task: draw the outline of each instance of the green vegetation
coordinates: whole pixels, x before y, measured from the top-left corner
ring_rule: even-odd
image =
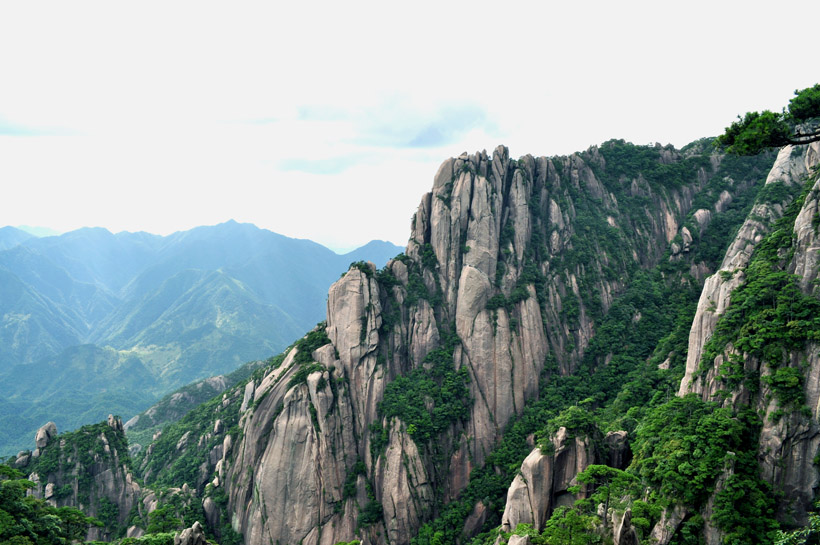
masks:
[[[165,533],[150,533],[138,538],[123,538],[113,542],[116,545],[173,545],[176,532],[169,532]],[[90,542],[89,545],[101,545],[106,542]]]
[[[762,112],[747,112],[744,117],[738,116],[738,121],[732,123],[716,141],[717,145],[725,147],[728,152],[741,155],[754,155],[767,148],[780,147],[789,144],[806,144],[820,140],[820,131],[816,128],[804,132],[795,125],[820,117],[820,83],[812,87],[795,91],[795,97],[790,100],[788,108],[781,113],[776,113],[766,110]]]
[[[634,283],[605,316],[577,372],[569,376],[548,375],[555,364],[551,357],[546,363],[538,398],[527,404],[521,416],[509,424],[498,446],[488,457],[483,468],[473,470],[469,483],[458,500],[442,507],[438,517],[421,528],[413,543],[419,545],[438,542],[453,543],[460,537],[464,521],[479,500],[489,508],[485,531],[499,525],[509,485],[529,451],[527,437],[534,432],[543,448],[547,448],[549,437],[559,426],[567,426],[570,434],[585,435],[625,427],[630,431],[634,430],[640,409],[633,410],[627,417],[624,411],[633,407],[642,407],[660,403],[673,392],[682,373],[685,360],[686,334],[680,332],[681,342],[662,342],[667,331],[674,330],[679,323],[687,335],[698,294],[694,287],[684,290],[671,279],[668,285],[659,271],[653,274],[639,273]],[[657,354],[647,363],[657,345],[684,351],[670,370],[658,369],[657,365],[672,351]],[[607,366],[597,366],[611,350],[613,354]],[[636,322],[632,319],[640,308],[644,318]]]
[[[659,152],[664,151],[675,154],[679,153],[670,144],[662,148],[653,146],[641,146],[620,140],[610,140],[600,145],[600,152],[606,160],[606,166],[600,179],[610,188],[624,178],[631,180],[637,172],[654,188],[678,188],[692,184],[697,178],[697,168],[709,166],[709,158],[701,154],[686,157],[672,162],[662,162],[659,158]]]
[[[700,370],[709,369],[718,355],[722,354],[731,343],[735,350],[720,367],[721,375],[727,388],[733,388],[749,377],[756,383],[754,376],[747,377],[740,358],[735,354],[747,354],[765,362],[773,372],[763,377],[763,381],[769,385],[783,408],[800,408],[804,402],[801,370],[788,366],[788,354],[803,348],[808,340],[820,341],[820,301],[815,297],[803,294],[798,285],[798,277],[784,270],[794,251],[792,234],[796,217],[815,181],[815,175],[805,184],[802,192],[788,207],[783,217],[776,222],[771,231],[757,246],[750,262],[744,271],[744,282],[731,293],[731,304],[719,320],[714,333],[704,347]]]
[[[774,545],[806,545],[810,544],[814,545],[820,541],[820,514],[816,510],[819,506],[815,503],[815,511],[809,513],[809,517],[808,524],[804,527],[786,532],[779,529],[775,536]]]
[[[359,506],[359,523],[360,527],[366,527],[376,523],[383,519],[383,506],[376,499],[375,493],[372,484],[369,480],[365,479],[365,492],[368,499],[367,504]],[[337,503],[336,507],[339,513],[343,510],[344,501],[350,498],[355,498],[357,493],[357,485],[358,477],[362,476],[366,477],[367,471],[365,464],[360,458],[349,471],[346,478],[343,488],[343,492],[342,501]]]
[[[113,468],[118,464],[123,464],[128,468],[132,467],[126,438],[122,433],[113,429],[105,422],[84,426],[78,430],[61,434],[42,449],[39,457],[31,459],[26,469],[30,473],[36,473],[43,477],[61,471],[77,483],[77,502],[88,506],[90,500],[92,481],[87,472],[81,471],[77,475],[75,468],[79,463],[80,468],[88,468],[99,460],[103,460]],[[58,493],[67,495],[73,493],[63,486]],[[102,521],[108,523],[110,518],[106,516]],[[107,529],[115,528],[106,524]],[[105,515],[111,515],[109,510]],[[100,439],[105,436],[105,441]]]
[[[633,444],[634,460],[626,471],[600,465],[591,465],[577,475],[578,486],[571,490],[577,493],[583,485],[590,491],[589,497],[556,509],[540,534],[529,528],[517,528],[512,534],[529,535],[533,544],[583,543],[604,543],[599,528],[608,521],[602,521],[596,506],[603,505],[605,514],[610,507],[621,513],[627,506],[633,510],[633,524],[641,540],[646,538],[651,527],[659,521],[662,511],[676,504],[684,505],[690,512],[697,513],[714,496],[713,524],[724,533],[724,544],[770,544],[776,535],[777,524],[774,519],[774,497],[770,488],[759,476],[756,458],[757,433],[760,423],[753,411],[746,409],[738,413],[702,401],[693,394],[682,398],[674,397],[647,412],[637,427]],[[678,544],[699,543],[703,521],[697,514],[685,520],[672,542]],[[491,544],[498,532],[487,532],[473,540],[474,544]],[[725,481],[717,488],[721,476]]]
[[[433,275],[435,279],[435,288],[431,291],[424,282],[423,273],[424,267],[434,273],[438,262],[433,246],[426,242],[421,248],[422,265],[417,263],[404,254],[400,254],[394,258],[408,266],[408,283],[406,287],[406,294],[405,301],[408,307],[415,307],[420,300],[427,300],[433,308],[440,303],[443,297],[437,273]],[[392,286],[400,285],[398,281],[389,270],[385,269],[376,274],[380,284],[392,298]],[[390,324],[396,318],[388,315],[388,332]]]
[[[314,372],[324,370],[324,366],[315,362],[312,357],[312,352],[330,342],[325,330],[326,325],[323,321],[313,330],[304,337],[295,343],[294,347],[297,351],[293,361],[293,365],[297,370],[288,383],[288,388],[301,384],[306,382],[308,376]]]
[[[145,449],[139,452],[135,457],[135,464],[146,483],[156,487],[179,487],[186,483],[193,488],[200,488],[199,466],[214,446],[223,441],[224,435],[213,433],[208,441],[199,443],[198,438],[213,430],[214,422],[218,419],[222,420],[226,433],[232,435],[234,442],[238,440],[241,434],[238,424],[241,393],[238,388],[233,390],[228,403],[224,405],[222,396],[217,396],[197,407],[180,420],[166,427],[159,438],[153,442],[150,457]]]
[[[630,469],[641,478],[642,485],[650,490],[649,501],[665,507],[670,502],[677,502],[695,510],[701,509],[714,491],[717,479],[726,471],[731,470],[731,475],[716,496],[712,522],[727,534],[726,543],[767,543],[776,525],[773,517],[774,501],[771,489],[760,478],[755,456],[760,422],[755,412],[747,408],[736,414],[726,408],[719,408],[717,404],[703,402],[696,395],[691,394],[682,398],[674,398],[646,415],[638,427],[633,448],[635,457]]]
[[[371,278],[374,272],[368,263],[364,261],[358,261],[350,264],[349,269],[354,268],[358,269],[365,274],[367,278]]]
[[[725,545],[811,542],[813,529],[779,532],[773,514],[777,495],[760,477],[756,453],[761,416],[747,406],[732,408],[694,396],[675,396],[686,358],[688,335],[705,268],[715,270],[731,238],[753,203],[787,200],[790,188],[778,183],[757,192],[758,183],[773,158],[771,153],[748,159],[726,156],[712,177],[710,159],[702,151],[710,142],[701,141],[682,153],[671,148],[640,146],[616,140],[601,145],[598,161],[589,160],[600,183],[566,184],[550,195],[572,224],[563,252],[554,256],[547,243],[554,232],[544,218],[534,218],[531,241],[520,259],[514,252],[512,221],[503,224],[495,290],[486,307],[495,315],[506,312],[515,331],[522,303],[534,296],[546,317],[551,287],[561,285],[562,320],[570,328],[567,353],[583,316],[592,321],[595,333],[570,376],[564,354],[548,353],[536,396],[509,422],[497,446],[474,471],[459,498],[447,504],[437,496],[431,510],[436,517],[422,527],[412,544],[464,543],[463,522],[480,500],[487,509],[486,522],[472,545],[489,544],[513,534],[529,536],[533,544],[583,544],[608,542],[600,529],[610,514],[630,507],[638,537],[644,540],[666,510],[682,506],[687,512],[672,545],[700,544],[705,523],[723,531]],[[804,405],[802,372],[787,356],[820,337],[820,301],[803,295],[794,276],[784,271],[793,254],[792,228],[805,191],[760,245],[746,270],[723,271],[724,280],[738,274],[744,277],[705,352],[704,365],[709,365],[729,346],[763,360],[772,372],[761,377],[746,372],[742,358],[728,356],[721,371],[727,390],[764,383],[783,407],[799,409]],[[383,452],[397,418],[436,473],[446,471],[450,454],[443,434],[460,429],[471,413],[468,369],[455,369],[452,357],[460,342],[440,305],[443,296],[437,273],[438,259],[431,244],[422,244],[417,263],[402,255],[396,258],[408,266],[405,305],[398,305],[401,284],[389,269],[375,270],[362,260],[350,264],[381,285],[382,334],[391,333],[407,311],[427,300],[439,323],[440,346],[386,386],[376,422],[370,426],[373,459]],[[142,522],[152,534],[127,544],[165,545],[172,531],[203,518],[200,498],[170,491],[184,483],[215,501],[223,513],[215,531],[223,545],[239,545],[243,539],[231,527],[224,487],[211,485],[200,471],[201,462],[225,435],[211,432],[216,418],[238,442],[242,380],[255,380],[284,362],[287,351],[251,371],[224,394],[213,397],[164,430],[148,457],[144,451],[135,459],[147,483],[157,487],[161,506]],[[632,464],[624,470],[593,464],[577,475],[578,486],[569,491],[589,496],[556,509],[541,533],[524,524],[504,535],[497,529],[509,486],[534,440],[547,456],[555,453],[555,432],[565,427],[570,437],[583,437],[602,460],[602,437],[607,431],[627,430],[632,441]],[[645,208],[684,187],[699,186],[690,209],[712,208],[724,190],[733,196],[704,230],[692,214],[682,220],[693,238],[682,251],[682,237],[675,239],[677,250],[662,252],[646,234],[658,230]],[[361,527],[378,524],[385,514],[361,459],[349,468],[337,510],[357,494],[361,475],[365,481],[367,500],[358,506]],[[322,324],[290,347],[295,353],[287,387],[300,387],[311,373],[326,370],[311,354],[329,342]],[[48,447],[35,463],[45,472],[63,466],[61,450]],[[114,504],[99,501],[98,516],[108,526],[121,516]],[[400,349],[389,342],[378,345],[377,366],[384,367]],[[797,112],[812,110],[811,96],[798,95]],[[321,433],[316,407],[308,406],[315,433]],[[331,380],[321,379],[318,389],[340,385],[331,368]],[[540,193],[527,203],[532,211],[541,210]],[[713,507],[710,522],[700,516],[707,503]],[[621,294],[613,302],[602,286]],[[554,160],[558,173],[571,163]],[[513,283],[505,275],[509,271],[521,271]],[[75,456],[97,448],[82,444]],[[439,197],[449,203],[452,185]],[[547,335],[564,335],[548,324]],[[606,210],[609,199],[619,204]]]
[[[283,349],[325,316],[327,288],[352,261],[372,261],[380,266],[401,249],[389,243],[374,243],[343,256],[309,241],[288,238],[251,226],[231,222],[163,237],[132,233],[111,234],[102,229],[85,229],[50,239],[46,245],[33,238],[0,254],[0,316],[7,317],[0,335],[0,391],[0,456],[7,456],[31,447],[32,438],[43,422],[54,421],[60,430],[73,430],[116,413],[127,418],[146,410],[170,392],[205,377],[229,373],[244,362],[262,359]],[[154,428],[131,442],[146,445],[161,426],[182,416],[192,405],[179,412],[166,404],[158,422],[145,421]],[[211,398],[195,395],[197,403]]]
[[[636,479],[628,473],[617,469],[601,465],[590,465],[587,469],[577,475],[577,480],[585,486],[591,487],[594,491],[589,498],[575,502],[573,506],[561,506],[556,509],[540,534],[528,524],[519,524],[511,533],[502,537],[508,538],[513,535],[530,535],[530,542],[536,545],[582,545],[606,543],[597,530],[602,522],[594,512],[595,505],[603,505],[605,512],[609,507],[619,505],[624,496],[635,488]],[[573,487],[576,492],[582,487]]]
[[[201,489],[205,484],[200,482],[199,466],[210,450],[223,441],[224,435],[211,433],[208,440],[201,443],[197,440],[213,429],[213,423],[218,419],[222,420],[226,434],[231,434],[235,443],[241,438],[241,431],[238,425],[239,413],[244,385],[250,380],[259,380],[266,373],[282,364],[285,354],[292,349],[298,350],[292,364],[297,369],[289,382],[289,387],[304,383],[309,373],[325,368],[312,360],[311,352],[330,342],[325,332],[325,325],[323,321],[282,354],[268,359],[263,367],[257,367],[249,377],[226,392],[227,402],[223,402],[223,395],[218,395],[198,406],[178,421],[164,428],[161,436],[154,442],[150,457],[144,449],[136,455],[136,465],[148,484],[167,487],[180,486],[186,483],[193,488]],[[265,396],[260,396],[251,407],[257,406]]]
[[[23,473],[5,465],[0,465],[0,545],[67,545],[79,540],[84,540],[89,527],[103,525],[98,520],[85,516],[80,510],[69,507],[54,507],[41,500],[26,495],[26,491],[34,487],[34,483],[23,478]]]
[[[222,389],[218,387],[223,382],[210,379],[205,379],[185,386],[165,396],[147,411],[140,414],[137,423],[127,429],[126,434],[130,445],[146,445],[151,442],[153,434],[170,424],[177,421],[195,407],[221,393]],[[229,389],[239,383],[246,381],[257,368],[271,366],[273,358],[263,361],[257,360],[246,363],[234,371],[224,376],[225,389]]]
[[[484,531],[474,543],[492,542],[498,532],[488,531],[499,523],[507,488],[529,450],[526,437],[534,434],[542,448],[549,452],[551,435],[562,425],[573,435],[589,437],[595,449],[603,432],[623,428],[638,437],[634,464],[627,472],[595,465],[578,478],[593,494],[589,500],[557,510],[541,536],[531,530],[533,543],[593,543],[597,503],[633,510],[635,526],[644,537],[665,509],[677,502],[696,507],[714,495],[716,524],[735,540],[764,543],[774,528],[771,517],[771,492],[760,482],[750,453],[759,422],[745,412],[734,413],[692,398],[680,400],[673,395],[683,371],[688,333],[700,286],[690,273],[693,262],[715,268],[726,246],[754,200],[757,182],[771,163],[772,154],[747,160],[727,156],[692,204],[710,209],[722,191],[731,190],[733,199],[702,234],[691,216],[684,223],[695,236],[685,256],[662,255],[658,266],[646,271],[639,268],[658,249],[637,247],[633,228],[647,229],[645,187],[633,195],[629,183],[636,171],[599,168],[598,176],[619,202],[615,229],[600,212],[600,203],[577,187],[555,197],[561,210],[573,210],[575,231],[568,251],[552,259],[545,274],[544,264],[551,259],[544,232],[537,225],[521,264],[510,250],[500,258],[501,276],[510,265],[523,272],[515,285],[495,294],[486,305],[492,311],[506,310],[511,318],[533,288],[540,306],[545,309],[548,275],[577,275],[580,295],[564,297],[564,316],[571,324],[584,311],[595,320],[595,333],[574,376],[558,376],[556,356],[548,355],[536,400],[526,406],[521,416],[511,421],[498,447],[489,455],[484,466],[473,470],[468,487],[457,501],[433,506],[438,518],[424,525],[412,543],[453,543],[460,538],[463,522],[478,500],[489,508]],[[453,369],[453,352],[459,341],[452,326],[441,333],[442,343],[419,366],[390,383],[378,408],[381,421],[371,427],[373,455],[381,453],[389,436],[380,423],[398,418],[419,446],[442,468],[447,459],[437,438],[469,417],[468,372]],[[218,414],[229,427],[235,425],[227,413],[238,408],[235,396],[224,408],[220,397],[186,416],[187,426],[167,428],[153,450],[165,463],[145,468],[154,480],[168,485],[196,484],[196,462],[210,446],[175,449],[186,430],[198,438]],[[609,167],[621,160],[632,160],[651,189],[662,192],[690,184],[709,161],[696,154],[666,162],[659,161],[664,148],[645,148],[614,140],[600,149]],[[421,264],[399,256],[408,267],[407,303],[411,308],[424,298],[437,313],[442,294],[436,273],[424,281],[424,269],[435,271],[439,262],[430,244],[420,247]],[[382,334],[391,331],[402,315],[393,292],[400,284],[390,270],[375,271],[364,265],[357,267],[384,287]],[[328,341],[321,327],[293,345],[298,351],[290,386],[302,383],[311,372],[321,369],[310,354]],[[359,507],[362,526],[380,522],[383,511],[368,480],[368,501]],[[606,312],[597,286],[602,279],[623,281],[625,290]],[[693,515],[684,520],[678,544],[697,539],[704,521]],[[358,477],[367,473],[361,461],[351,469],[344,484],[344,499],[355,496]],[[774,391],[790,391],[799,378],[785,370],[771,379]],[[730,464],[735,470],[715,496],[716,482]],[[661,421],[684,421],[680,430],[654,429]],[[391,360],[391,347],[380,346],[379,362]],[[508,247],[512,237],[510,223],[501,230]],[[222,539],[230,540],[229,521],[223,521]],[[205,492],[215,499],[225,492],[211,487]],[[748,490],[748,502],[738,497],[738,490]]]
[[[453,363],[453,350],[460,341],[454,333],[443,333],[440,347],[430,352],[425,358],[422,366],[414,368],[409,374],[398,377],[386,387],[383,399],[379,405],[379,416],[389,422],[396,416],[406,425],[407,433],[421,446],[435,439],[454,424],[465,420],[469,415],[471,403],[468,386],[469,377],[465,367],[455,371]],[[374,438],[371,444],[375,455],[386,446],[388,430],[375,423],[372,427]]]
[[[205,496],[211,498],[220,509],[220,519],[218,528],[216,530],[219,540],[220,545],[242,545],[244,542],[242,535],[236,532],[231,525],[231,517],[228,508],[228,497],[224,487],[217,487],[215,488],[211,485],[207,485],[205,492]]]

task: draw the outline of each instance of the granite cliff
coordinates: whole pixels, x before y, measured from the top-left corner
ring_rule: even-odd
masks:
[[[641,147],[615,141],[569,157],[511,159],[506,148],[449,159],[441,165],[413,220],[407,250],[380,270],[365,262],[356,263],[329,290],[327,320],[242,386],[227,391],[164,432],[137,460],[147,483],[180,484],[181,479],[202,494],[207,521],[217,534],[241,534],[247,544],[270,541],[332,544],[357,538],[366,543],[409,543],[424,522],[439,515],[447,502],[457,499],[470,481],[472,470],[483,467],[507,428],[539,394],[539,383],[576,373],[600,324],[636,275],[667,260],[685,263],[686,282],[696,285],[715,269],[707,261],[690,259],[690,251],[709,230],[712,219],[756,185],[771,165],[765,158],[747,163],[711,154],[703,142],[681,151],[668,147]],[[505,521],[544,521],[568,489],[575,474],[593,461],[607,458],[577,444],[578,438],[557,441],[555,459],[526,463],[522,471],[549,474],[551,497],[540,498],[538,492],[511,493],[513,498],[527,496],[529,504],[516,507],[512,500]],[[611,354],[592,358],[605,367]],[[475,532],[485,523],[479,518],[471,522]]]
[[[704,141],[681,150],[613,141],[569,157],[511,159],[505,147],[444,161],[413,219],[407,250],[380,268],[358,261],[329,289],[326,319],[280,355],[246,370],[251,374],[163,429],[130,462],[119,418],[62,437],[48,424],[38,432],[35,451],[20,453],[13,462],[36,483],[35,494],[57,505],[76,505],[105,520],[103,529],[91,529],[90,538],[137,536],[175,522],[224,543],[427,543],[446,542],[525,543],[569,530],[622,544],[676,542],[690,534],[712,545],[773,532],[776,524],[806,524],[818,479],[814,461],[820,442],[817,426],[817,302],[818,144],[747,159],[714,154]]]
[[[816,144],[781,149],[754,206],[734,236],[716,272],[706,278],[689,330],[685,369],[677,396],[697,395],[704,402],[711,402],[737,416],[756,414],[748,447],[753,461],[751,473],[760,475],[762,488],[779,500],[770,505],[777,519],[787,527],[808,525],[820,476],[816,466],[820,437],[818,426],[818,309],[816,279],[820,273],[818,261],[818,213],[820,146]],[[682,533],[692,532],[686,525],[698,520],[700,539],[708,545],[737,542],[737,535],[728,535],[725,523],[716,514],[720,503],[736,492],[733,502],[755,502],[754,487],[737,486],[738,476],[741,457],[727,451],[725,466],[718,468],[704,502],[671,501],[645,533],[645,542],[661,544],[680,542]],[[536,447],[527,457],[509,490],[502,528],[509,533],[520,523],[530,524],[537,531],[544,530],[556,491],[552,481],[569,469],[575,477],[596,462],[594,454],[563,468],[556,468],[558,453],[566,449],[564,429],[553,441],[559,448],[553,456]],[[610,527],[600,528],[595,533],[608,536],[616,543],[638,543],[628,505],[613,516]],[[773,535],[747,536],[743,542],[767,542]],[[582,453],[591,452],[579,438],[569,448]],[[606,465],[623,469],[623,465],[610,459]],[[574,498],[587,497],[581,490]],[[689,448],[707,448],[701,443]]]

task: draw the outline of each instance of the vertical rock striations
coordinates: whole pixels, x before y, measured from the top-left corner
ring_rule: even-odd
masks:
[[[522,463],[520,475],[516,476],[508,492],[506,505],[502,521],[502,530],[507,531],[513,530],[520,524],[531,524],[536,531],[542,531],[553,510],[560,505],[571,506],[577,497],[569,492],[569,488],[578,484],[575,479],[576,475],[592,464],[596,463],[598,455],[595,451],[592,438],[579,436],[571,437],[566,428],[561,427],[551,439],[551,450],[545,453],[536,447]],[[577,496],[586,497],[582,490]]]
[[[537,395],[539,379],[556,373],[571,374],[577,367],[599,322],[636,271],[656,265],[674,240],[681,254],[696,234],[683,225],[698,193],[714,179],[724,179],[720,160],[697,151],[684,154],[669,147],[640,147],[614,140],[571,157],[511,159],[506,148],[447,159],[436,172],[432,191],[424,196],[413,219],[407,250],[378,271],[371,263],[357,262],[329,290],[327,320],[249,381],[205,406],[191,421],[212,419],[194,429],[173,428],[145,451],[141,463],[147,481],[172,482],[172,467],[186,464],[157,457],[161,453],[208,458],[196,471],[184,474],[190,485],[203,493],[208,520],[217,534],[238,531],[247,542],[332,544],[357,538],[366,543],[407,544],[421,524],[467,485],[471,469],[482,466],[511,418]],[[553,463],[566,471],[541,471],[533,461],[532,476],[551,474],[551,498],[529,501],[529,518],[543,522],[576,473],[592,462],[582,458],[583,446],[567,446],[557,449]],[[712,212],[704,208],[697,220],[705,230]],[[732,197],[708,193],[716,208]],[[226,446],[211,420],[224,421]],[[729,184],[752,184],[754,180],[730,180]],[[481,505],[476,506],[475,519],[481,519]]]
[[[727,252],[719,272],[707,279],[690,332],[686,374],[681,383],[679,396],[693,391],[705,400],[716,400],[735,409],[750,404],[762,418],[757,449],[761,475],[785,500],[778,503],[778,517],[781,521],[805,524],[820,478],[814,461],[820,447],[820,359],[818,355],[817,320],[820,309],[816,280],[820,274],[818,227],[820,223],[820,182],[817,175],[820,162],[820,143],[781,149],[760,198]]]
[[[770,197],[761,199],[754,207],[728,248],[718,271],[706,279],[691,329],[687,356],[686,373],[680,385],[679,396],[691,392],[702,394],[707,400],[715,391],[703,390],[713,384],[714,374],[703,376],[698,373],[704,345],[714,330],[718,320],[729,305],[731,292],[744,281],[743,270],[748,264],[756,245],[768,233],[775,222],[782,217],[785,210],[804,183],[807,176],[817,162],[817,151],[812,147],[806,146],[796,149],[791,145],[780,150],[763,188],[768,188]]]

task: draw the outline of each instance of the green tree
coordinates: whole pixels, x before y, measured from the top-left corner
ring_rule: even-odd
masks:
[[[24,479],[22,473],[6,465],[0,465],[0,545],[67,545],[75,541],[83,541],[90,525],[103,526],[98,520],[86,516],[79,510],[69,507],[56,508],[42,500],[26,495],[26,491],[34,487],[34,483]]]
[[[622,496],[632,485],[637,483],[637,478],[626,472],[609,466],[592,464],[588,466],[585,470],[578,474],[576,478],[578,482],[588,485],[593,489],[592,502],[603,504],[604,508],[604,523],[607,524],[608,520],[608,513],[611,498]]]
[[[543,543],[547,545],[587,545],[600,542],[600,537],[593,532],[595,524],[594,517],[585,513],[576,506],[572,507],[561,506],[556,509],[551,517],[547,522],[541,536],[533,541],[537,543]]]
[[[820,83],[812,87],[795,91],[795,96],[790,102],[788,108],[781,113],[777,113],[766,110],[762,112],[749,112],[725,129],[725,133],[717,138],[716,145],[726,148],[728,152],[740,155],[753,155],[767,148],[780,147],[789,144],[799,145],[820,141],[820,129],[816,128],[805,131],[797,128],[798,124],[820,117]]]
[[[820,514],[816,513],[810,513],[807,526],[786,532],[778,530],[774,541],[775,545],[803,545],[812,544],[820,542]]]
[[[156,509],[149,514],[149,524],[146,529],[147,533],[154,533],[173,532],[181,528],[182,522],[176,516],[172,505],[165,505]]]

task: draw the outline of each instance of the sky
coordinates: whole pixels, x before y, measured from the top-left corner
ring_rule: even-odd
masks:
[[[443,159],[507,145],[513,157],[567,155],[618,137],[637,144],[671,144],[680,147],[695,139],[719,134],[739,114],[753,110],[781,110],[795,91],[820,82],[817,60],[820,1],[781,1],[777,3],[720,1],[656,2],[609,1],[405,2],[148,2],[24,2],[0,0],[0,225],[44,226],[63,232],[86,226],[164,234],[235,219],[293,237],[310,239],[342,252],[376,239],[406,244],[411,218]]]

